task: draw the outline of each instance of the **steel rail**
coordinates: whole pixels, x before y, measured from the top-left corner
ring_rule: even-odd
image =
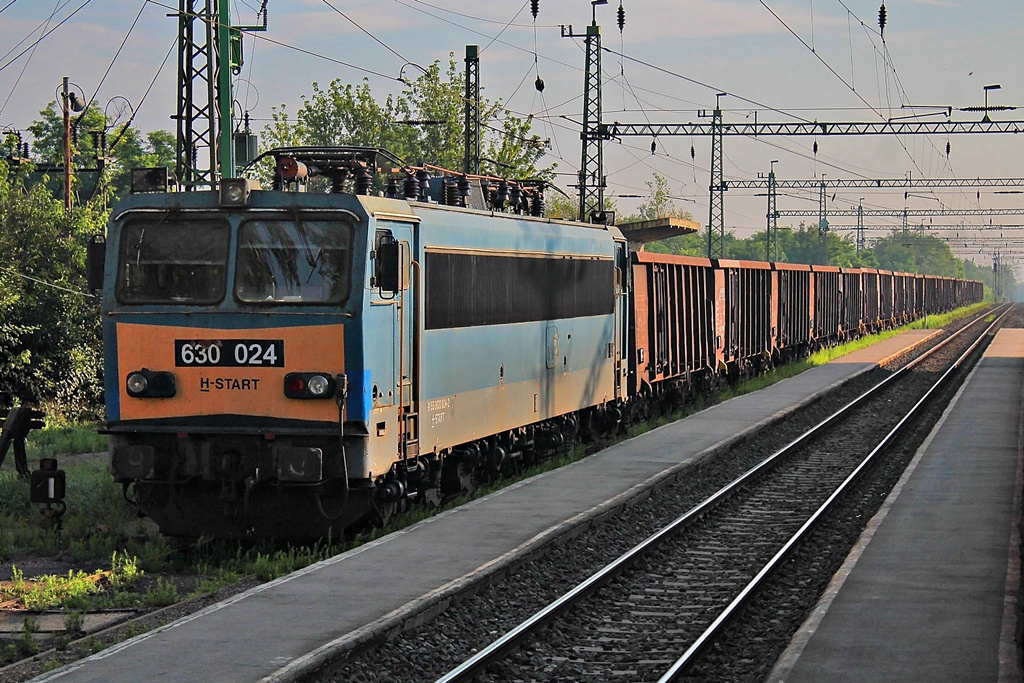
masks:
[[[803,538],[821,519],[873,461],[878,454],[885,450],[916,416],[929,400],[934,392],[972,355],[993,328],[999,324],[1013,307],[1009,305],[989,326],[933,384],[926,392],[860,463],[751,580],[663,676],[659,678],[658,683],[670,683],[677,680],[701,652],[748,600],[756,590],[790,553]],[[921,355],[914,364],[926,357]],[[955,335],[951,335],[946,341],[953,339]],[[937,345],[932,351],[942,347]]]
[[[516,648],[521,642],[593,593],[651,550],[689,525],[730,497],[745,485],[770,469],[790,451],[818,436],[822,431],[844,417],[850,411],[947,344],[983,318],[978,318],[951,335],[921,356],[872,387],[755,466],[721,488],[713,494],[588,578],[438,679],[435,683],[457,683],[469,681],[488,666]],[[1011,310],[1009,305],[1002,315]]]

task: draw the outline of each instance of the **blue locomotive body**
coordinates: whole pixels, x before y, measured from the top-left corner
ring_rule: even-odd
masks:
[[[366,516],[384,519],[411,498],[437,500],[470,487],[480,470],[498,471],[506,461],[555,447],[579,429],[579,416],[601,411],[623,398],[626,243],[615,228],[375,196],[244,190],[243,201],[226,200],[224,192],[137,194],[114,209],[108,233],[104,293],[104,344],[111,465],[116,480],[135,487],[136,504],[171,535],[314,537],[336,534]]]

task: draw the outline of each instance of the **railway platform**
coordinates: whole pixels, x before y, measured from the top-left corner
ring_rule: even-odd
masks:
[[[801,683],[807,681],[1020,681],[1022,676],[1016,642],[1020,603],[1020,541],[1022,441],[1022,388],[1024,384],[1024,329],[1003,329],[998,334],[900,480],[872,520],[823,597],[766,680],[776,683]]]
[[[259,586],[196,613],[39,677],[38,681],[162,680],[167,681],[292,681],[356,643],[375,640],[406,625],[420,623],[440,612],[464,585],[497,579],[552,539],[571,533],[623,506],[655,484],[680,475],[695,459],[757,433],[764,425],[928,339],[935,331],[914,329],[749,395],[741,396],[619,444],[566,467],[541,474],[280,579]]]

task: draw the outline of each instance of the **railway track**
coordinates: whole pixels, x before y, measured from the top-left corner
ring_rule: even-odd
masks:
[[[695,667],[704,666],[700,678],[717,678],[714,666],[698,661],[703,653],[733,648],[716,640],[802,540],[889,447],[913,424],[913,418],[933,403],[940,390],[987,337],[979,320],[916,359],[720,490],[439,679],[445,683],[470,680],[679,680]]]

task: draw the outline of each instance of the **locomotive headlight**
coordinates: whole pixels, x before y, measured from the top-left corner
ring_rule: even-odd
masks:
[[[141,373],[135,372],[128,375],[126,382],[126,388],[129,395],[134,396],[141,396],[145,394],[149,384],[148,379]]]
[[[135,398],[170,398],[176,396],[176,385],[174,375],[166,371],[153,371],[143,368],[142,370],[130,372],[125,381],[125,387],[129,396]]]
[[[326,395],[330,386],[330,380],[322,375],[314,375],[308,379],[307,386],[309,392],[316,397],[322,397]]]
[[[253,189],[259,189],[256,183],[245,178],[226,178],[221,180],[219,196],[219,202],[222,207],[238,207],[247,206],[249,202],[250,194]]]
[[[284,393],[288,398],[299,399],[320,399],[329,398],[333,395],[335,388],[335,381],[329,373],[309,372],[307,373],[288,373],[284,379]]]

